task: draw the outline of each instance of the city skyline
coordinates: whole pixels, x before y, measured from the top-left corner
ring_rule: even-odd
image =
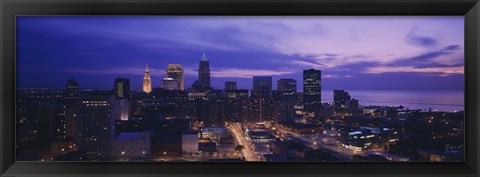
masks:
[[[303,70],[312,68],[322,70],[322,90],[332,90],[336,89],[357,90],[462,90],[464,85],[463,62],[463,24],[461,17],[297,17],[147,17],[143,18],[131,17],[19,17],[17,25],[17,59],[17,87],[39,87],[62,88],[67,78],[75,78],[82,88],[112,88],[111,80],[120,77],[131,79],[132,90],[141,90],[146,63],[149,66],[153,88],[160,87],[160,81],[164,78],[168,64],[177,63],[183,66],[185,80],[184,87],[189,89],[198,76],[198,63],[202,57],[202,53],[206,52],[210,66],[211,86],[217,89],[223,89],[225,81],[237,81],[237,89],[253,89],[251,79],[255,76],[272,76],[274,82],[281,79],[294,79],[301,82]],[[373,27],[381,27],[385,31],[384,22],[399,28],[388,34],[381,33]],[[250,44],[243,39],[239,39],[233,34],[241,34],[247,39],[252,39]],[[172,39],[178,35],[187,35],[190,39],[180,38]],[[379,45],[382,40],[389,41],[389,45]],[[301,84],[297,84],[297,91],[303,91]],[[144,26],[147,22],[153,23],[151,28]],[[452,24],[440,29],[439,25]],[[339,35],[331,31],[338,28]],[[83,24],[83,28],[76,28],[78,24]],[[365,45],[369,43],[378,43],[373,46]],[[53,51],[56,46],[63,50]],[[278,45],[271,45],[270,39]],[[134,27],[126,28],[126,23]],[[284,35],[288,31],[291,37]],[[161,37],[169,33],[170,37]],[[278,87],[273,83],[274,91]],[[363,26],[360,30],[353,28]],[[352,28],[341,28],[349,25]],[[100,47],[103,52],[97,52]]]
[[[459,17],[227,17],[18,17],[17,42],[16,137],[16,160],[21,161],[140,161],[158,162],[189,161],[287,161],[291,162],[310,161],[324,162],[337,161],[365,162],[374,161],[420,162],[424,161],[453,162],[465,161],[464,63],[463,40],[463,21]]]

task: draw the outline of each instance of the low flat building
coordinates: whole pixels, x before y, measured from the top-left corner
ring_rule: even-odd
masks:
[[[116,136],[114,140],[112,142],[112,156],[117,157],[146,157],[150,155],[150,133],[145,131],[146,132],[123,132]]]
[[[179,84],[178,80],[176,80],[172,78],[164,78],[161,82],[161,88],[165,89],[166,90],[179,90]]]
[[[199,140],[198,147],[198,151],[205,152],[217,152],[217,150],[216,143],[211,141],[210,139],[206,138],[202,138],[200,139]]]
[[[228,138],[228,130],[224,127],[202,127],[200,128],[201,138],[208,138],[215,142],[221,142],[219,141],[223,138]]]
[[[284,124],[280,124],[280,128],[288,131],[292,131],[296,133],[303,134],[311,134],[323,132],[323,126],[320,124],[311,124],[293,123],[286,123]]]
[[[248,136],[252,141],[252,142],[257,143],[269,143],[275,140],[275,138],[273,135],[271,130],[267,129],[247,129],[246,132]]]
[[[192,101],[193,100],[207,100],[208,98],[208,96],[206,92],[190,92],[192,93],[188,93],[188,100]]]
[[[341,140],[342,146],[347,149],[351,150],[355,152],[359,152],[371,149],[373,148],[375,143],[379,136],[377,134],[373,133],[369,130],[365,129],[361,130],[360,130],[349,132],[346,134],[344,136]]]
[[[182,152],[189,153],[198,153],[199,151],[199,145],[198,147],[199,141],[199,135],[198,131],[183,131],[182,134]]]

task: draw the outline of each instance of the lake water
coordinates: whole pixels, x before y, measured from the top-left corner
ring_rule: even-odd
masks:
[[[464,91],[460,90],[446,91],[424,91],[396,90],[344,90],[349,93],[352,98],[359,100],[359,104],[367,106],[369,105],[388,106],[397,106],[401,105],[406,108],[413,109],[423,109],[427,110],[432,107],[432,111],[438,110],[439,111],[445,111],[449,112],[460,111],[464,111]],[[322,102],[333,102],[333,91],[331,90],[329,91],[322,91]]]

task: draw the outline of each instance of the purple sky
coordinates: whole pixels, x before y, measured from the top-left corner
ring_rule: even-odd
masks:
[[[281,78],[293,78],[297,80],[298,90],[302,91],[302,70],[311,68],[322,69],[322,89],[360,89],[373,90],[378,89],[401,90],[462,90],[464,86],[464,16],[381,17],[348,16],[336,17],[236,17],[222,16],[218,17],[168,16],[71,16],[67,17],[55,16],[23,16],[17,18],[17,87],[38,87],[63,88],[68,78],[75,78],[79,83],[81,88],[113,88],[113,79],[120,76],[131,79],[131,89],[140,89],[146,63],[150,68],[154,87],[158,87],[168,63],[177,63],[183,66],[185,74],[185,86],[189,88],[197,77],[198,62],[205,51],[210,62],[212,87],[223,89],[225,80],[237,81],[239,88],[252,89],[252,76],[273,75],[275,89],[277,80]]]

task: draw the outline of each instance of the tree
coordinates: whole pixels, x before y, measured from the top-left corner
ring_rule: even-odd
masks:
[[[235,147],[235,151],[238,151],[239,152],[244,149],[244,146],[242,145],[236,145]]]

